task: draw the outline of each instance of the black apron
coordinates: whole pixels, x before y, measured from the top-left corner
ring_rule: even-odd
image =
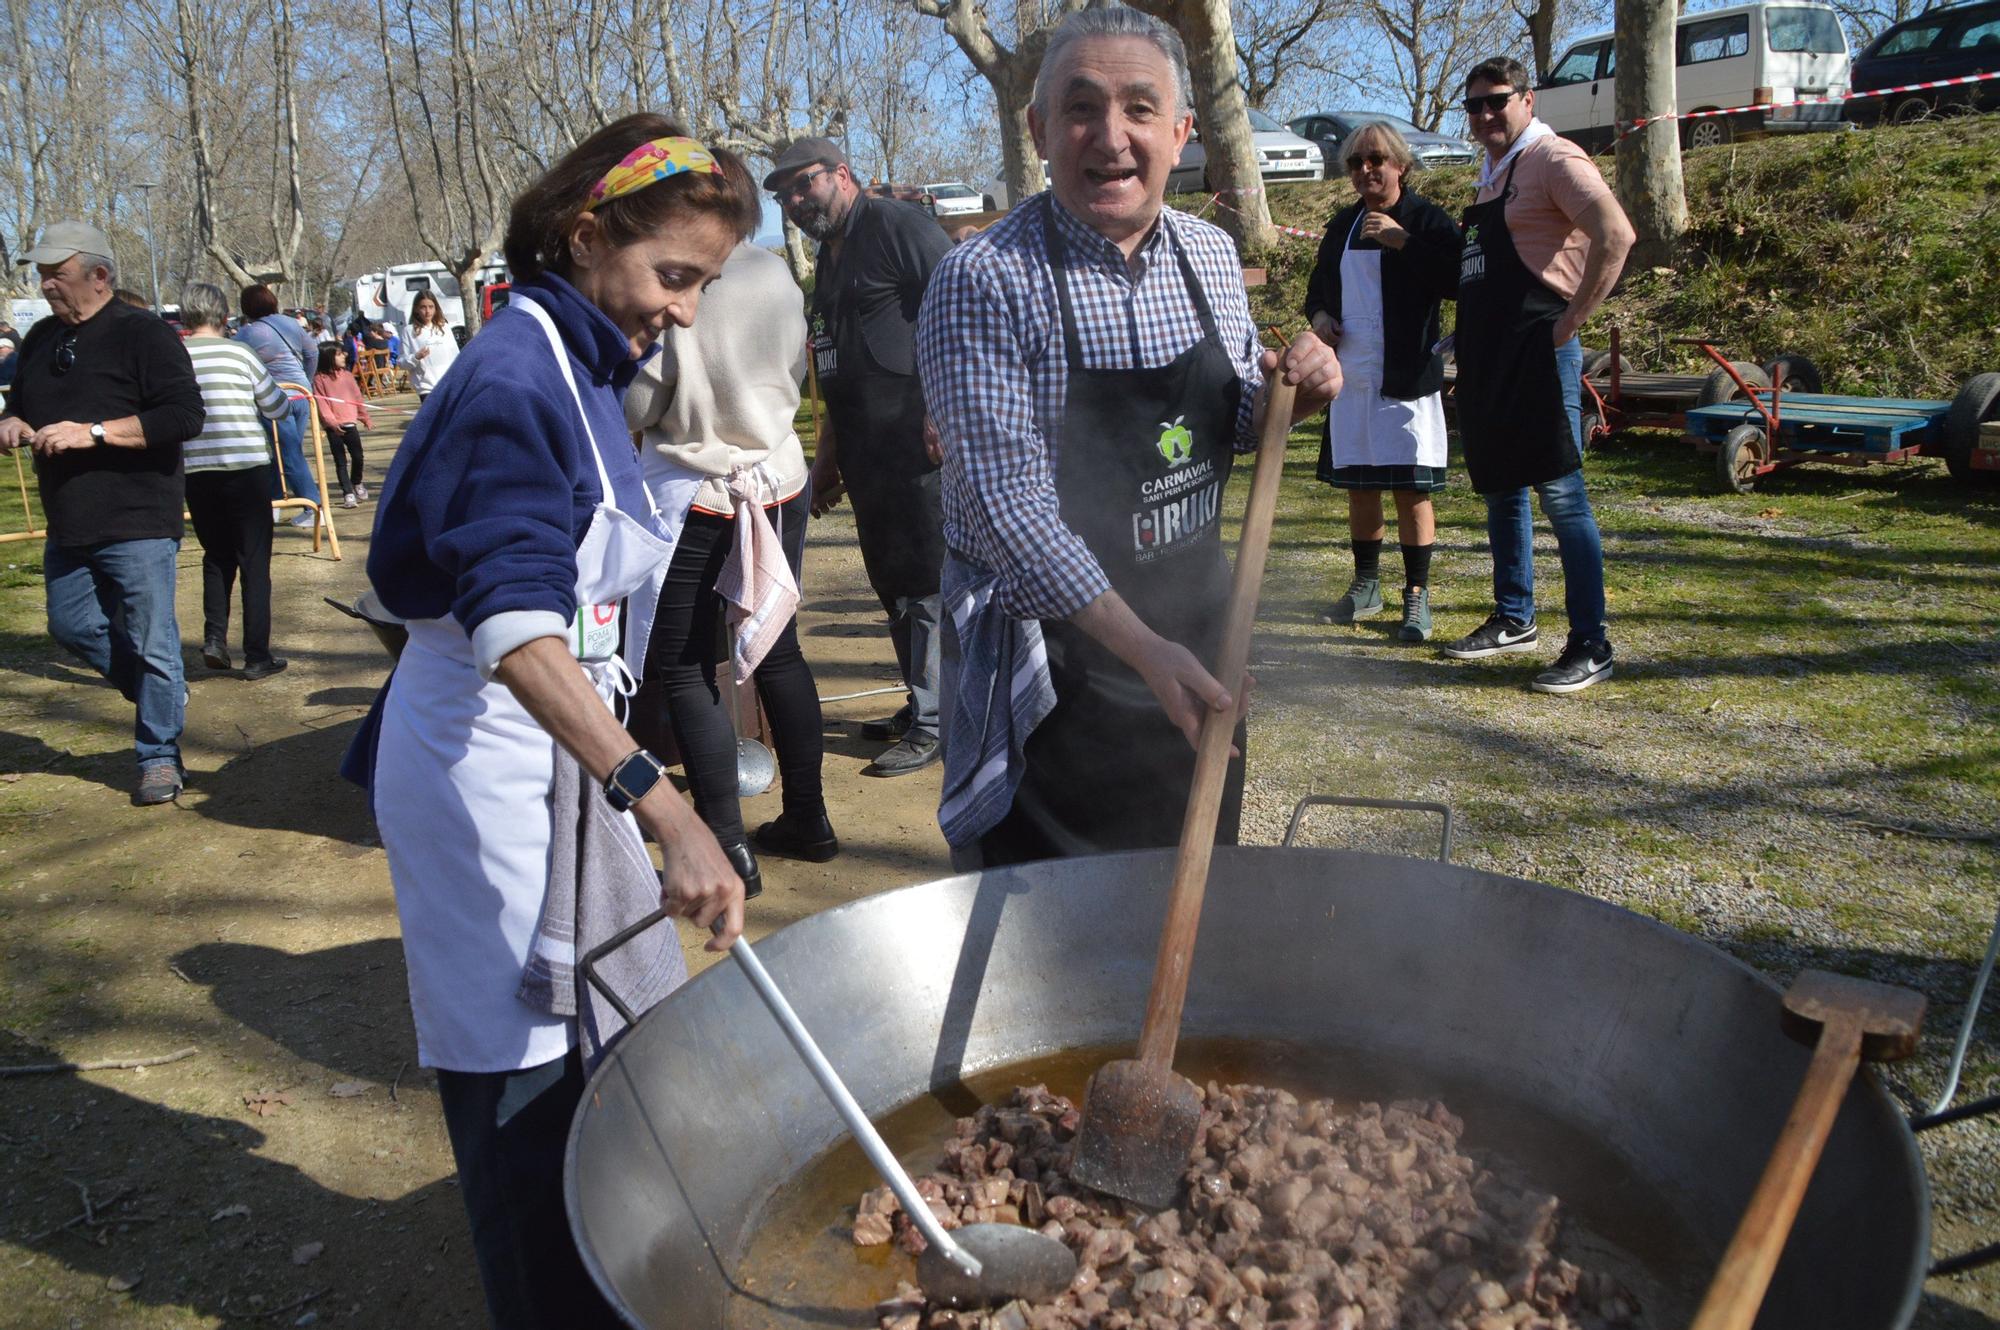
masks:
[[[1184,251],[1170,233],[1162,239],[1173,252],[1205,336],[1168,364],[1157,368],[1085,369],[1062,245],[1049,210],[1042,225],[1059,303],[1068,376],[1056,480],[1061,518],[1088,546],[1116,590],[1152,630],[1191,649],[1212,672],[1216,664],[1233,575],[1221,541],[1221,500],[1233,463],[1242,381],[1221,343],[1214,316]],[[980,859],[986,867],[1044,858],[1177,845],[1193,778],[1194,751],[1137,673],[1074,624],[1044,620],[1042,626],[1057,703],[1024,745],[1025,775],[1008,815],[980,840]],[[1243,791],[1243,761],[1231,760],[1216,840],[1223,845],[1236,842]],[[1246,749],[1245,727],[1238,724],[1236,746]]]
[[[1468,206],[1462,218],[1465,239],[1462,253],[1455,343],[1458,372],[1455,390],[1456,419],[1471,485],[1480,494],[1502,493],[1552,481],[1579,469],[1582,463],[1575,444],[1557,370],[1552,330],[1569,304],[1523,263],[1504,218],[1518,156],[1493,200]]]
[[[870,584],[889,610],[898,599],[937,595],[944,552],[938,467],[930,461],[923,440],[924,401],[918,376],[883,370],[870,356],[857,319],[837,317],[834,307],[841,297],[841,264],[834,264],[832,273],[821,269],[822,288],[816,291],[809,329],[819,387],[834,429],[842,480],[854,509],[858,542]]]

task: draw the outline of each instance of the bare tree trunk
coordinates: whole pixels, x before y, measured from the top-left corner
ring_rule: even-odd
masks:
[[[1220,197],[1221,206],[1214,220],[1234,239],[1240,254],[1249,255],[1276,241],[1250,130],[1244,92],[1237,78],[1237,49],[1227,0],[1137,0],[1135,6],[1173,25],[1186,43],[1195,100],[1194,110],[1206,155],[1204,188]]]
[[[1677,120],[1670,118],[1675,108],[1675,0],[1618,0],[1616,11],[1617,72],[1615,112],[1621,128],[1643,119],[1644,126],[1621,137],[1616,148],[1616,193],[1638,236],[1628,265],[1669,266],[1689,222],[1683,182]]]
[[[1004,180],[1012,205],[1047,188],[1047,180],[1027,126],[1026,114],[1048,36],[1065,16],[1085,6],[1085,0],[1052,0],[1039,6],[1026,0],[1016,4],[1015,45],[1010,49],[1003,44],[988,21],[984,7],[971,0],[911,0],[918,13],[944,20],[947,30],[977,72],[988,82],[994,92],[1001,135]]]
[[[813,275],[815,268],[813,259],[807,248],[804,235],[787,217],[782,225],[787,260],[795,280],[802,285]]]
[[[1531,74],[1538,80],[1553,67],[1553,37],[1558,18],[1560,0],[1535,0],[1531,8],[1524,8],[1519,2],[1513,5],[1514,11],[1526,27],[1530,39],[1532,54]]]

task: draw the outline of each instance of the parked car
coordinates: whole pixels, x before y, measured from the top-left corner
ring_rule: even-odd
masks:
[[[961,182],[940,182],[924,185],[922,190],[930,196],[932,212],[939,217],[966,215],[996,211],[991,195],[984,195]]]
[[[1852,88],[1855,93],[1955,77],[2000,72],[2000,0],[1982,0],[1933,10],[1890,27],[1872,41],[1852,63]],[[1887,97],[1857,97],[1848,103],[1849,117],[1862,124],[1901,123],[1941,112],[1978,109],[2000,109],[2000,78],[1956,87],[1905,92]]]
[[[1715,146],[1746,136],[1846,129],[1841,101],[1847,95],[1851,60],[1837,11],[1822,4],[1773,2],[1707,10],[1680,18],[1676,27],[1676,108],[1681,112],[1751,108],[1736,114],[1682,120],[1681,140],[1686,147]],[[1615,50],[1613,34],[1605,32],[1573,42],[1538,84],[1535,111],[1552,129],[1595,153],[1615,145]],[[1833,99],[1801,104],[1804,97]]]
[[[1324,176],[1323,161],[1318,145],[1301,137],[1262,111],[1252,108],[1247,111],[1262,184],[1320,180]],[[1196,125],[1169,176],[1168,189],[1175,192],[1191,192],[1208,189],[1206,174],[1206,154]]]
[[[1422,129],[1402,117],[1382,112],[1345,110],[1313,113],[1293,119],[1289,124],[1294,133],[1319,144],[1324,158],[1324,174],[1327,179],[1345,177],[1344,165],[1337,160],[1339,146],[1346,137],[1363,124],[1374,122],[1387,124],[1399,131],[1411,147],[1419,169],[1472,163],[1478,155],[1479,146],[1469,141]]]

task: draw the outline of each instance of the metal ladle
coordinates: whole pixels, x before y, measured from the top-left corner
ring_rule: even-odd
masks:
[[[954,1307],[989,1305],[1015,1299],[1038,1300],[1053,1297],[1068,1287],[1078,1268],[1075,1254],[1060,1241],[1022,1225],[975,1223],[947,1232],[758,958],[747,939],[739,936],[729,950],[879,1175],[884,1179],[928,1245],[917,1260],[918,1282],[928,1299]],[[668,916],[664,909],[655,911],[587,953],[580,964],[585,977],[631,1025],[637,1018],[597,977],[594,965],[602,956]]]

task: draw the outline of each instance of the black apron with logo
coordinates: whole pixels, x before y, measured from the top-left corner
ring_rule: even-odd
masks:
[[[1516,157],[1495,199],[1467,207],[1462,216],[1465,239],[1462,253],[1455,343],[1458,372],[1455,390],[1456,417],[1470,482],[1480,494],[1504,493],[1557,479],[1581,467],[1556,367],[1553,330],[1568,303],[1523,263],[1505,220],[1505,204],[1512,195]]]
[[[840,316],[847,264],[838,262],[822,268],[810,318],[811,345],[820,390],[834,427],[842,480],[854,509],[858,541],[870,585],[885,602],[937,595],[945,547],[941,530],[940,471],[929,458],[923,442],[924,403],[918,376],[885,370],[869,355],[858,318]],[[843,248],[854,246],[857,238],[849,236]]]
[[[1203,329],[1203,339],[1160,368],[1085,369],[1062,245],[1050,212],[1042,223],[1058,296],[1068,376],[1055,480],[1062,520],[1088,545],[1115,589],[1153,631],[1190,649],[1211,672],[1216,666],[1232,573],[1221,543],[1221,500],[1232,465],[1242,382],[1222,343],[1212,311],[1185,252],[1171,234],[1165,235]],[[980,841],[980,857],[987,867],[1042,858],[1176,845],[1193,778],[1194,751],[1137,673],[1073,623],[1042,621],[1057,704],[1025,744],[1026,773],[1008,815]],[[1216,839],[1233,845],[1240,820],[1244,765],[1231,760]],[[1238,725],[1237,747],[1246,748],[1244,726]]]

